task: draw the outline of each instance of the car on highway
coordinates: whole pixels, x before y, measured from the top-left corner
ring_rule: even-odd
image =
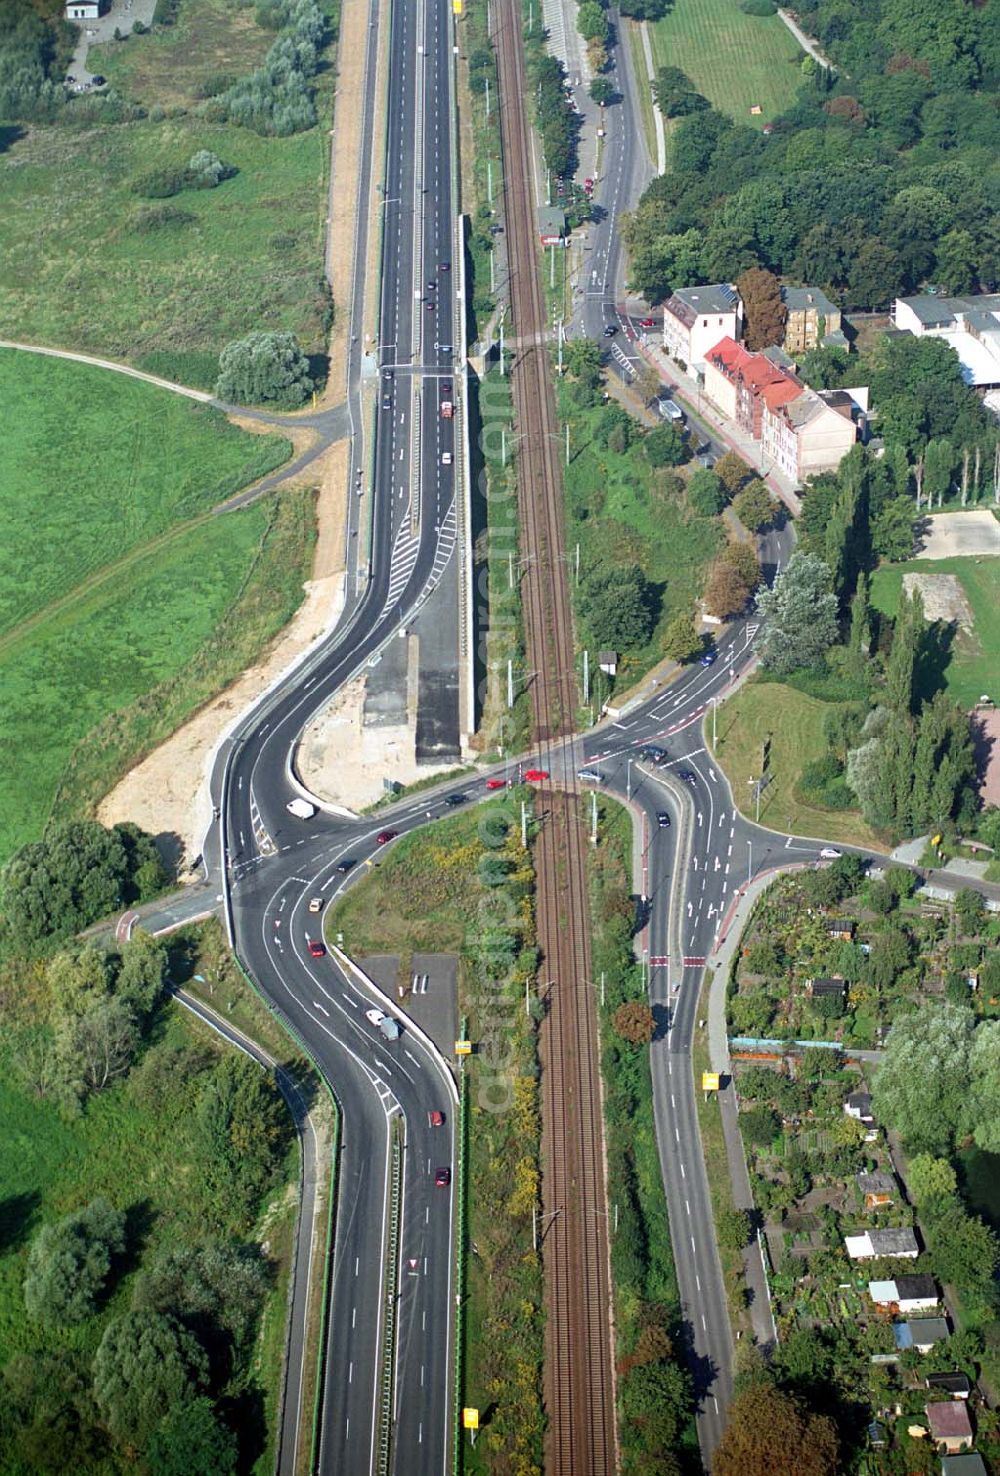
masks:
[[[445,272],[450,271],[451,265],[449,261],[444,261],[440,263],[438,268],[439,272]]]
[[[431,1126],[436,1127],[443,1126],[445,1121],[444,1113],[440,1110],[433,1110],[429,1112],[429,1122]]]
[[[445,802],[449,807],[456,807],[465,803],[467,799],[466,793],[455,793],[447,796]]]
[[[507,780],[499,778],[488,778],[485,784],[486,789],[492,791],[505,789],[507,786]]]
[[[445,1166],[437,1169],[435,1176],[435,1185],[438,1187],[449,1187],[451,1180],[451,1171],[449,1167]]]
[[[316,958],[320,958],[324,956],[326,951],[323,943],[316,939],[308,939],[308,950],[311,957]]]
[[[336,866],[336,872],[343,875],[348,873],[356,864],[355,858],[343,858]]]
[[[548,771],[533,768],[525,771],[523,776],[525,781],[532,782],[537,782],[547,780],[550,776]]]
[[[441,382],[440,389],[442,397],[447,398],[451,397],[453,386],[451,380],[446,379]]]
[[[714,647],[706,651],[700,659],[700,664],[704,667],[709,667],[715,662],[719,653]]]
[[[822,848],[819,853],[820,857],[824,859],[828,859],[832,860],[840,858],[842,853],[836,848],[827,846]]]
[[[617,334],[618,330],[617,326],[613,324],[608,324],[603,331],[605,337],[613,337]]]
[[[309,913],[314,914],[321,912],[325,904],[326,899],[322,896],[315,896],[310,899],[308,906]]]
[[[445,466],[451,466],[453,463],[453,456],[451,451],[443,451],[441,458],[441,464]]]
[[[652,317],[647,317],[640,320],[640,326],[644,328],[651,328],[656,326],[656,319]]]
[[[436,305],[435,300],[431,299],[427,299],[425,302],[425,306],[426,310],[430,311],[434,310]]]
[[[375,1006],[365,1011],[366,1018],[375,1026],[380,1026],[386,1017],[383,1011],[382,1011]]]
[[[436,291],[438,287],[438,283],[435,278],[427,283],[427,287],[428,291]]]
[[[387,829],[379,832],[376,838],[376,844],[379,846],[384,846],[396,838],[397,834],[394,830]]]
[[[661,811],[656,814],[657,823],[659,828],[670,828],[671,824],[671,819],[669,813],[665,811]]]
[[[392,406],[392,398],[390,393],[383,393],[381,401],[381,406],[383,410],[389,410]]]

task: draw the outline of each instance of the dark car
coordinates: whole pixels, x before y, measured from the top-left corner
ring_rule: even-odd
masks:
[[[435,1176],[435,1185],[438,1187],[449,1187],[451,1180],[451,1172],[450,1168],[445,1166],[437,1169]]]
[[[392,398],[390,394],[384,393],[381,400],[382,410],[390,410],[392,406]]]
[[[336,871],[340,874],[347,874],[356,864],[355,858],[344,858],[336,865]]]
[[[428,299],[425,303],[426,310],[433,311],[435,307],[435,303],[434,300]]]
[[[393,371],[388,369],[384,369],[382,376],[384,382],[391,383],[393,379]]]
[[[502,225],[495,223],[490,225],[489,230],[490,234],[495,235],[504,234],[504,229]]]
[[[656,765],[660,765],[666,760],[667,756],[664,750],[654,745],[649,745],[640,750],[639,756],[641,761]]]
[[[614,336],[617,334],[618,330],[617,326],[609,323],[604,330],[604,336],[609,338]]]
[[[397,832],[390,830],[384,830],[377,835],[376,840],[376,844],[383,847],[396,837]]]
[[[669,813],[665,811],[658,812],[656,817],[659,828],[669,828],[671,824],[671,821]]]
[[[447,261],[439,263],[438,271],[445,272],[450,271],[452,265]]]
[[[106,85],[106,78],[102,75],[97,74],[92,77],[92,85],[96,87],[102,87]]]
[[[691,770],[685,769],[678,772],[678,776],[682,782],[693,784],[697,782],[697,775]]]
[[[714,663],[718,656],[718,652],[715,648],[711,648],[705,652],[701,658],[700,663],[703,667],[709,667]]]
[[[462,805],[466,802],[467,796],[463,793],[456,793],[447,796],[445,801],[448,806],[454,807]]]

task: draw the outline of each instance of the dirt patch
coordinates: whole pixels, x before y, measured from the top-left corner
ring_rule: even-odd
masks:
[[[974,614],[960,582],[954,574],[921,574],[912,572],[903,574],[903,590],[910,596],[918,590],[923,603],[925,616],[928,620],[954,624],[970,635],[974,633]]]
[[[417,764],[415,754],[415,703],[410,700],[408,722],[395,725],[364,725],[365,676],[359,676],[341,690],[304,730],[296,755],[296,769],[305,786],[327,804],[358,811],[384,797],[384,780],[393,780],[405,785],[452,769],[454,764],[438,765]]]
[[[989,510],[981,509],[948,513],[925,519],[922,530],[922,545],[917,557],[921,559],[940,559],[959,556],[1000,556],[1000,524]]]
[[[320,479],[317,506],[318,535],[312,578],[306,586],[306,598],[296,615],[259,663],[207,705],[120,781],[98,808],[98,818],[106,825],[131,819],[154,834],[173,833],[181,838],[188,859],[197,853],[212,817],[207,781],[212,756],[220,739],[233,722],[312,644],[331,630],[344,604],[344,541],[349,447],[339,442],[309,470]]]
[[[368,21],[368,0],[342,0],[337,59],[338,72],[335,105],[328,212],[327,271],[335,306],[335,325],[329,344],[329,372],[324,399],[332,404],[341,401],[346,391],[347,345],[350,328],[349,312],[354,256],[355,202],[357,198]]]

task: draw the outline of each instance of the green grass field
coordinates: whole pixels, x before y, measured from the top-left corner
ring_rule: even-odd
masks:
[[[121,773],[255,658],[299,604],[314,536],[314,516],[309,493],[291,493],[218,517],[211,506],[286,458],[289,444],[281,437],[252,435],[231,425],[218,413],[156,388],[83,365],[10,352],[0,353],[0,395],[7,410],[5,456],[0,466],[0,507],[6,530],[0,563],[0,859],[40,834],[55,804],[61,816],[89,811]]]
[[[750,17],[741,11],[737,0],[678,0],[666,17],[649,25],[655,66],[673,65],[681,68],[714,107],[746,125],[760,127],[786,109],[793,101],[801,78],[799,67],[803,52],[779,17]],[[761,108],[760,115],[751,115],[753,105]]]
[[[0,395],[5,417],[4,455],[0,461],[0,517],[5,531],[0,550],[0,637],[179,522],[193,518],[287,460],[291,445],[282,436],[250,434],[230,424],[220,412],[138,381],[77,363],[0,349]]]
[[[794,790],[804,765],[826,753],[822,719],[832,706],[777,682],[750,682],[718,708],[716,755],[732,787],[736,804],[747,817],[754,818],[750,781],[760,776],[762,744],[769,739],[771,781],[761,793],[760,824],[776,830],[865,846],[878,843],[858,812],[821,809],[801,801]],[[706,730],[711,744],[711,723]]]
[[[971,709],[983,693],[1000,702],[1000,558],[957,557],[938,561],[922,560],[879,568],[872,578],[872,605],[887,614],[895,615],[898,605],[904,573],[951,574],[959,580],[974,615],[974,631],[956,631],[942,672],[946,689],[963,708]]]
[[[333,66],[317,77],[318,126],[289,138],[265,138],[237,126],[208,124],[195,116],[194,93],[209,72],[249,70],[276,37],[258,27],[250,11],[215,0],[182,0],[177,25],[102,48],[106,72],[129,99],[148,109],[148,116],[132,123],[84,128],[32,126],[0,156],[0,256],[0,335],[20,341],[83,349],[139,363],[151,354],[171,356],[159,369],[190,384],[203,384],[215,374],[205,355],[216,356],[228,341],[258,327],[295,331],[309,354],[326,349],[326,302],[321,287]],[[209,149],[240,172],[214,190],[186,191],[166,201],[140,198],[129,185],[155,168],[183,165],[200,149]]]

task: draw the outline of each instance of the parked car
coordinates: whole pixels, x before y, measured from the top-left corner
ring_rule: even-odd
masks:
[[[93,75],[91,80],[94,87],[102,87],[106,85],[106,78],[102,75]]]
[[[310,939],[308,942],[308,950],[311,957],[316,958],[324,957],[326,951],[323,943],[316,939]]]
[[[644,328],[651,328],[656,326],[656,319],[652,317],[647,317],[640,320],[640,326]]]
[[[590,782],[595,784],[599,784],[603,783],[603,777],[600,771],[592,768],[583,768],[577,772],[577,779],[581,782]]]
[[[397,832],[388,829],[380,832],[376,838],[376,844],[383,847],[397,837]]]

